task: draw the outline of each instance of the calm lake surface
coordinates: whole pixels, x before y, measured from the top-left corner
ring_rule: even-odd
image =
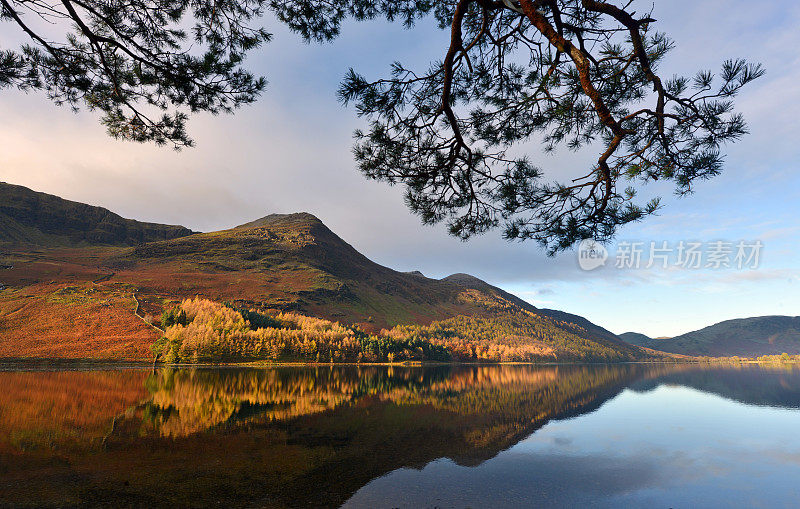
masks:
[[[693,365],[616,365],[612,366],[371,367],[244,369],[98,369],[86,371],[0,371],[0,506],[35,505],[329,507],[624,507],[796,507],[800,502],[800,369],[796,366],[701,367]]]

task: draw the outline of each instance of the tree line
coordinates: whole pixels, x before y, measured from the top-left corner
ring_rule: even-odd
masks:
[[[162,323],[165,333],[151,348],[158,359],[168,363],[261,360],[273,361],[338,362],[393,362],[416,361],[506,362],[567,361],[623,361],[636,359],[637,355],[616,349],[596,339],[580,327],[523,310],[500,308],[488,310],[485,316],[459,316],[425,325],[400,325],[373,335],[356,327],[294,313],[280,313],[274,316],[253,310],[242,309],[200,298],[186,299],[163,313]]]

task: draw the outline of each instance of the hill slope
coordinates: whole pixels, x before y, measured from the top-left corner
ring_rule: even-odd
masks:
[[[619,338],[628,343],[633,345],[642,346],[649,348],[653,348],[652,346],[654,341],[659,341],[649,337],[643,334],[634,332],[626,332],[618,335]]]
[[[215,300],[235,301],[240,306],[267,310],[294,311],[352,323],[362,322],[375,328],[405,323],[422,323],[474,310],[474,306],[457,299],[462,287],[451,283],[399,272],[372,262],[335,234],[313,215],[305,213],[275,214],[232,229],[141,245],[108,260],[105,264],[122,276],[139,281],[144,291],[180,296],[199,294]],[[140,278],[145,274],[159,274],[145,281]]]
[[[666,352],[690,355],[709,356],[754,356],[779,354],[785,352],[793,355],[800,353],[800,317],[780,316],[764,316],[725,321],[669,339],[651,339],[636,333],[625,333],[619,337],[632,344]]]
[[[577,315],[558,310],[543,308],[538,308],[514,295],[468,274],[458,273],[443,278],[442,281],[450,282],[466,288],[474,289],[497,298],[507,301],[525,310],[560,321],[575,324],[585,329],[595,335],[613,342],[619,342],[620,338],[606,329],[596,325],[585,318]]]
[[[603,351],[603,358],[628,359],[643,355],[641,351],[581,317],[553,310],[540,310],[513,295],[469,275],[455,274],[437,281],[417,273],[402,273],[372,262],[309,213],[275,214],[223,231],[186,235],[184,230],[174,230],[175,238],[115,247],[87,245],[102,226],[127,221],[107,211],[50,197],[54,205],[47,214],[28,214],[25,229],[72,241],[67,246],[30,249],[29,238],[8,242],[0,260],[5,291],[0,288],[0,356],[93,356],[94,347],[85,346],[87,334],[103,338],[104,345],[115,344],[127,356],[148,356],[148,346],[160,333],[140,319],[147,315],[157,323],[162,311],[183,299],[198,296],[217,302],[229,302],[238,309],[252,309],[268,313],[293,312],[358,326],[367,332],[376,332],[398,326],[416,326],[424,329],[403,331],[397,334],[428,336],[442,331],[460,341],[481,341],[484,353],[497,346],[507,353],[522,347],[556,358],[590,358],[592,351]],[[105,216],[78,229],[71,221],[82,210],[89,216],[104,211]],[[136,235],[122,234],[105,238],[121,244],[135,243]],[[171,230],[157,227],[158,235],[168,235]],[[92,322],[91,329],[71,314]],[[114,348],[106,347],[103,356],[112,356]],[[451,321],[460,315],[470,320]],[[29,205],[22,210],[40,210]]]
[[[95,245],[134,245],[152,241],[169,239],[190,235],[192,231],[182,226],[155,224],[126,219],[103,208],[62,199],[56,196],[33,191],[25,187],[0,182],[0,243],[26,244],[42,246]]]

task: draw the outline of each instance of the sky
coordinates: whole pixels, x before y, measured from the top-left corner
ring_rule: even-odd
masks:
[[[741,0],[657,0],[653,15],[660,29],[675,39],[676,47],[662,67],[662,74],[692,75],[699,69],[717,70],[724,59],[740,57],[763,64],[768,74],[747,87],[736,102],[749,123],[750,135],[728,148],[724,175],[699,185],[694,195],[677,199],[669,187],[651,186],[644,193],[664,197],[660,215],[623,228],[609,246],[606,264],[587,271],[580,267],[577,249],[550,258],[533,242],[506,242],[496,230],[466,242],[449,237],[443,225],[425,227],[402,203],[402,189],[363,179],[351,155],[352,131],[365,125],[352,109],[337,103],[336,88],[349,66],[371,78],[383,77],[394,60],[418,68],[444,56],[448,37],[427,20],[410,30],[381,21],[344,24],[341,37],[329,45],[307,44],[269,18],[263,22],[276,38],[249,56],[246,66],[270,81],[261,100],[230,115],[193,117],[188,126],[197,146],[177,152],[169,148],[113,140],[107,136],[95,113],[58,108],[40,94],[0,89],[0,180],[106,208],[133,219],[183,225],[204,232],[238,225],[270,213],[311,212],[354,247],[378,263],[400,270],[418,270],[435,279],[457,272],[467,272],[514,293],[537,306],[559,309],[584,316],[616,333],[634,330],[654,337],[673,336],[736,317],[800,314],[800,222],[799,125],[800,83],[800,5],[782,0],[754,3]],[[583,170],[587,154],[544,154],[534,140],[524,147],[538,165],[556,174]],[[705,256],[701,268],[676,267],[679,242],[700,242]],[[750,246],[760,240],[757,268],[736,268],[737,243]],[[705,268],[714,241],[729,247],[732,267]],[[672,251],[666,269],[660,262],[647,269],[651,241]],[[21,40],[14,27],[0,23],[0,47],[11,47]],[[617,267],[637,245],[643,252],[640,267]]]

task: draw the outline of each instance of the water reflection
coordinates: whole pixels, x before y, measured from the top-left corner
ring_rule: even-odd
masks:
[[[550,433],[548,423],[588,414],[613,398],[620,405],[633,396],[641,397],[632,415],[647,414],[646,405],[665,387],[684,387],[751,405],[800,409],[800,370],[753,366],[704,368],[691,365],[631,365],[606,366],[504,366],[413,368],[356,367],[321,368],[133,370],[78,372],[0,372],[0,504],[78,504],[101,500],[108,504],[252,505],[273,507],[361,505],[399,504],[412,492],[404,482],[419,486],[434,479],[457,487],[460,475],[468,486],[478,472],[490,471],[481,493],[502,496],[507,505],[535,500],[566,504],[581,490],[558,489],[588,477],[602,493],[627,492],[634,486],[662,484],[668,468],[641,456],[619,457],[591,447],[612,440],[613,428],[578,447],[591,433],[584,430],[575,437],[557,436],[534,455],[520,455],[520,451]],[[545,491],[523,490],[514,498],[526,473],[535,472]],[[433,485],[407,505],[436,503],[425,496],[438,490]],[[470,491],[441,491],[440,496],[453,501]],[[618,433],[633,433],[620,421]],[[596,461],[606,466],[588,475]],[[590,489],[583,501],[596,501]],[[423,480],[413,473],[424,468]]]

